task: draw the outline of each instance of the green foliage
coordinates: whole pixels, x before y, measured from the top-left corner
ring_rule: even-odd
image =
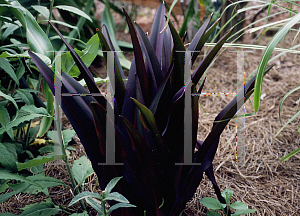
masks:
[[[221,133],[244,101],[248,99],[253,92],[255,75],[238,94],[244,94],[246,98],[240,98],[238,102],[236,97],[224,108],[216,118],[211,132],[203,142],[197,139],[199,109],[197,97],[193,98],[191,106],[192,118],[192,133],[191,162],[199,165],[189,166],[181,164],[184,160],[184,115],[184,106],[186,94],[185,89],[190,87],[191,93],[201,93],[204,83],[197,85],[216,55],[230,35],[230,31],[221,38],[192,72],[189,80],[184,83],[184,53],[179,53],[186,51],[184,44],[171,22],[167,22],[169,27],[164,30],[165,10],[164,4],[161,4],[155,18],[151,35],[149,39],[138,25],[132,22],[127,12],[124,10],[133,45],[134,57],[129,73],[127,83],[124,83],[124,74],[118,56],[112,53],[107,53],[104,57],[107,66],[109,61],[114,64],[115,72],[107,75],[111,78],[115,74],[114,122],[107,120],[107,115],[112,108],[106,98],[99,90],[91,73],[84,63],[56,27],[52,25],[69,50],[89,89],[90,93],[96,93],[100,96],[72,97],[62,97],[62,109],[63,109],[85,148],[87,154],[98,177],[99,185],[102,189],[109,185],[109,180],[117,176],[125,175],[125,179],[116,188],[117,192],[127,197],[138,208],[118,209],[116,214],[141,214],[145,211],[150,215],[176,215],[183,211],[185,205],[193,196],[205,172],[214,185],[215,190],[221,203],[225,203],[225,199],[221,195],[214,177],[212,162],[217,149]],[[194,63],[201,49],[216,25],[209,28],[210,18],[203,24],[187,48],[191,53],[191,63]],[[116,136],[114,152],[116,161],[124,165],[101,166],[108,160],[107,156],[106,128],[107,124],[115,129]],[[62,90],[66,93],[74,93],[89,94],[87,90],[67,73],[62,73]],[[53,72],[35,53],[28,53],[54,93]],[[115,50],[107,27],[103,26],[98,32],[101,46],[103,51],[110,51]],[[91,198],[86,198],[86,202],[102,213],[101,204]],[[192,152],[194,148],[200,149],[196,152]],[[272,68],[268,67],[265,74]],[[113,56],[115,61],[111,61]]]
[[[214,198],[208,197],[202,198],[200,201],[201,204],[208,208],[212,210],[222,210],[225,214],[226,216],[229,215],[237,216],[244,215],[258,211],[255,209],[247,209],[247,205],[241,201],[237,201],[231,204],[230,203],[230,199],[234,192],[227,188],[222,192],[222,197],[226,200],[226,204],[224,204],[220,203],[220,201]],[[208,211],[207,214],[209,216],[221,216],[221,214],[216,211]],[[236,210],[232,215],[230,212],[230,208],[236,209]]]
[[[89,67],[94,60],[98,53],[99,43],[99,37],[95,34],[87,43],[85,49],[81,51],[75,48],[74,50],[75,50],[79,57],[80,57],[87,67]],[[62,65],[62,71],[66,72],[67,73],[71,76],[73,77],[77,77],[81,74],[77,66],[70,53],[68,52],[61,55],[61,61],[65,63],[63,64]]]
[[[82,188],[83,190],[83,184],[87,178],[93,174],[94,174],[94,171],[90,162],[86,156],[83,156],[73,162],[72,171],[73,174],[76,181]]]
[[[132,207],[137,207],[131,204],[130,204],[128,200],[122,195],[117,192],[111,192],[118,182],[122,177],[116,177],[110,181],[104,191],[103,190],[101,195],[99,195],[99,194],[86,191],[82,192],[74,197],[71,201],[69,205],[70,206],[79,201],[80,200],[85,199],[93,208],[97,210],[100,216],[105,216],[109,215],[115,210],[119,208]],[[117,202],[119,203],[112,205],[107,211],[105,205],[105,204],[107,200],[112,200]]]
[[[40,215],[51,216],[55,215],[61,211],[63,210],[58,206],[53,204],[53,203],[50,198],[49,198],[44,201],[39,203],[29,204],[31,205],[26,205],[25,207],[21,208],[19,208],[23,210],[23,212],[19,215],[23,216],[34,215]],[[1,213],[0,215],[13,215],[15,214],[7,213]]]

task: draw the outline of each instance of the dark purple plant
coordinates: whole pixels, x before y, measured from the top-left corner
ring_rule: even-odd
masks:
[[[212,162],[218,146],[220,135],[229,121],[239,108],[236,97],[225,107],[215,119],[211,132],[203,142],[197,140],[198,118],[198,96],[192,96],[192,143],[193,161],[202,165],[175,165],[184,161],[184,100],[185,96],[184,81],[184,52],[175,51],[186,51],[184,44],[171,22],[168,23],[168,28],[161,33],[165,23],[165,5],[161,4],[157,12],[149,39],[137,23],[133,24],[125,10],[124,11],[132,39],[134,54],[126,85],[123,81],[125,77],[117,55],[114,53],[115,83],[115,123],[106,118],[106,107],[107,101],[104,96],[62,97],[62,108],[78,135],[83,145],[97,175],[100,187],[104,188],[111,179],[117,176],[124,176],[115,189],[138,208],[122,208],[113,212],[113,215],[143,215],[145,210],[147,215],[179,215],[184,209],[186,204],[193,196],[205,172],[213,184],[216,194],[221,202],[225,203],[215,179],[213,169]],[[229,36],[230,31],[220,39],[204,58],[197,68],[193,71],[190,82],[192,82],[192,93],[201,93],[204,81],[197,90],[196,86],[205,71]],[[210,16],[201,27],[188,47],[187,51],[192,51],[192,63],[194,63],[199,52],[214,29],[217,22],[209,28]],[[106,162],[106,120],[115,126],[115,151],[116,163],[123,163],[123,165],[98,165]],[[91,73],[57,29],[53,26],[69,49],[91,93],[100,93],[94,81]],[[66,73],[62,73],[62,93],[90,93]],[[50,68],[32,52],[30,55],[54,94],[54,74]],[[97,31],[103,51],[114,51],[107,29],[104,25],[101,30]],[[255,75],[239,93],[247,100],[253,92]],[[107,54],[103,55],[107,63]],[[199,149],[194,153],[195,148]],[[270,70],[270,66],[266,71]]]

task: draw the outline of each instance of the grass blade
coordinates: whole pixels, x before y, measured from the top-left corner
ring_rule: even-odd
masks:
[[[268,62],[274,49],[281,40],[296,23],[299,22],[300,18],[300,13],[298,13],[278,31],[274,37],[272,38],[264,52],[258,67],[254,91],[254,110],[255,114],[258,111],[260,103],[260,99],[262,88],[262,84],[264,73],[265,70]]]

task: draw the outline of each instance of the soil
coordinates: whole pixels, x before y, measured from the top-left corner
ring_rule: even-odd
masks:
[[[279,161],[283,156],[300,147],[300,136],[297,132],[300,122],[298,118],[286,127],[278,136],[274,137],[281,127],[278,114],[279,105],[281,100],[287,92],[299,85],[299,68],[300,56],[296,54],[285,54],[273,62],[275,65],[269,73],[264,77],[260,107],[258,112],[253,116],[245,117],[244,133],[245,137],[245,165],[236,164],[236,120],[231,120],[221,136],[219,146],[213,163],[216,179],[222,192],[226,187],[234,191],[231,201],[243,201],[249,208],[258,210],[250,215],[300,215],[300,154],[296,155],[284,162]],[[208,70],[206,83],[202,92],[219,93],[237,93],[236,85],[237,77],[237,53],[223,48],[216,60]],[[201,96],[200,101],[203,108],[200,112],[198,139],[204,140],[210,131],[215,117],[234,97],[221,94],[217,96]],[[206,208],[198,201],[204,197],[216,197],[212,185],[207,177],[204,177],[192,200],[187,204],[183,215],[206,215]],[[48,197],[40,193],[39,195],[18,194],[0,205],[0,212],[10,212],[15,214],[22,213],[18,209],[26,205],[41,201]],[[295,91],[284,101],[281,111],[281,117],[284,125],[299,109],[299,91]],[[73,197],[73,193],[65,187],[54,187],[49,189],[51,199],[57,205],[67,206]],[[245,52],[245,77],[249,76],[257,68],[263,53],[262,49]],[[150,33],[155,10],[139,6],[139,15],[136,20],[144,30]],[[46,175],[60,179],[71,186],[67,172],[64,165],[54,165],[48,162],[45,166]],[[72,151],[70,163],[74,160],[85,154],[83,147],[76,136],[75,143],[71,145],[78,151]],[[85,186],[86,190],[100,192],[100,188],[96,185],[96,176],[92,176]],[[290,33],[286,37],[284,46],[288,47],[300,43],[299,38],[294,39],[295,34]],[[120,40],[130,42],[130,35],[119,29],[116,37]],[[258,44],[258,38],[253,39],[251,34],[247,34],[241,43],[250,44]],[[254,113],[253,105],[248,100],[244,106],[245,113]],[[272,37],[264,35],[261,45],[267,45]],[[96,211],[88,207],[89,215],[95,215]],[[66,118],[62,120],[66,127],[71,127]],[[123,22],[119,15],[114,15],[119,23]],[[101,3],[97,2],[97,10],[101,11]],[[75,210],[80,209],[79,205],[70,207]],[[279,16],[279,19],[287,18],[287,14]],[[125,55],[131,60],[133,56],[129,53]],[[196,64],[200,62],[203,56],[199,56]],[[253,103],[253,95],[249,98]],[[272,56],[279,53],[274,51]],[[205,47],[206,52],[210,47]],[[250,23],[249,18],[246,23]],[[282,42],[279,46],[283,46]],[[66,215],[62,213],[58,215]]]

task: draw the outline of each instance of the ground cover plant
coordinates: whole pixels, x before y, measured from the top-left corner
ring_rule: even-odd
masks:
[[[219,137],[226,125],[240,107],[237,107],[237,96],[223,109],[217,117],[211,132],[203,142],[197,140],[198,114],[198,98],[193,95],[191,111],[193,115],[193,143],[191,150],[195,148],[199,150],[193,153],[193,161],[202,165],[189,165],[175,164],[184,162],[184,150],[183,135],[185,84],[192,88],[192,93],[200,93],[204,83],[203,81],[196,91],[196,85],[216,54],[229,36],[230,32],[225,35],[207,55],[195,70],[187,83],[184,83],[184,54],[178,51],[185,51],[184,44],[170,20],[168,24],[169,28],[162,34],[158,34],[164,29],[164,5],[161,4],[154,22],[152,33],[149,40],[137,24],[134,25],[124,9],[132,40],[135,56],[129,72],[128,83],[124,84],[124,76],[115,54],[116,89],[115,94],[115,113],[116,153],[116,162],[124,162],[123,166],[113,165],[108,167],[98,164],[106,161],[107,146],[105,141],[106,113],[111,109],[103,95],[96,97],[91,96],[81,97],[62,97],[62,107],[85,147],[88,156],[98,177],[100,187],[104,189],[110,179],[118,175],[124,175],[124,181],[120,180],[120,186],[115,189],[125,196],[136,208],[117,209],[113,214],[120,215],[136,214],[159,215],[180,214],[184,209],[186,204],[193,196],[205,172],[212,182],[216,193],[220,202],[225,202],[215,181],[212,166],[212,161],[218,146]],[[207,19],[198,32],[187,49],[192,52],[191,61],[194,62],[197,56],[216,24],[208,29],[209,19]],[[89,71],[72,48],[65,40],[61,34],[57,31],[70,51],[91,93],[100,93],[95,84]],[[62,93],[88,93],[79,83],[66,74],[62,72]],[[35,53],[30,53],[31,57],[54,93],[54,74]],[[102,50],[109,51],[114,50],[109,38],[109,33],[104,25],[98,32]],[[240,92],[248,99],[253,91],[255,77],[253,77]],[[104,54],[107,63],[109,58]]]

